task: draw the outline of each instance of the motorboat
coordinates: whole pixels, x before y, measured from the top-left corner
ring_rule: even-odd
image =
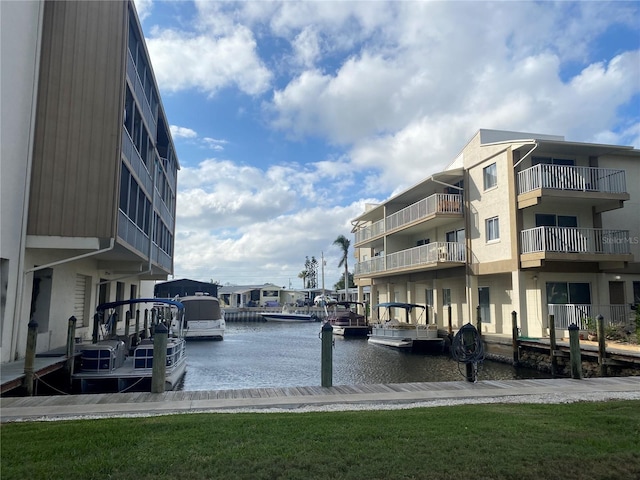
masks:
[[[124,340],[115,336],[109,338],[108,333],[104,333],[103,338],[93,343],[79,346],[80,354],[79,368],[72,376],[73,384],[78,384],[82,393],[105,392],[150,391],[153,372],[154,338],[144,338],[131,349],[127,349],[128,338]],[[165,391],[175,389],[186,372],[186,349],[182,326],[182,315],[185,307],[177,300],[150,298],[148,299],[133,299],[102,304],[97,307],[97,322],[101,318],[113,318],[113,315],[103,315],[109,310],[114,311],[120,306],[144,303],[153,305],[151,319],[151,330],[155,330],[161,323],[168,331],[166,352]],[[163,314],[157,314],[159,305],[165,307]]]
[[[329,307],[329,312],[327,320],[333,327],[333,333],[337,335],[348,336],[357,336],[366,337],[370,330],[366,315],[366,307],[364,303],[352,301],[340,301]],[[358,313],[359,308],[363,313]]]
[[[270,322],[316,322],[320,320],[318,316],[314,314],[300,312],[296,310],[291,311],[289,306],[285,305],[280,312],[260,312],[259,315],[262,316],[265,321]]]
[[[224,310],[221,308],[219,299],[197,291],[195,295],[182,297],[178,299],[184,306],[184,335],[186,339],[206,339],[223,340],[226,326],[225,321]]]
[[[376,305],[373,309],[383,309],[383,314],[378,316],[378,321],[371,324],[371,332],[368,339],[369,343],[376,344],[402,349],[409,349],[413,351],[442,351],[444,347],[444,339],[438,337],[437,324],[420,323],[426,309],[424,305],[396,302],[388,302]],[[415,321],[411,321],[411,312],[415,310],[420,310],[419,318]],[[404,311],[404,322],[395,317],[396,311]]]

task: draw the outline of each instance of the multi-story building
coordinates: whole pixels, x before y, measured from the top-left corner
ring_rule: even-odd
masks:
[[[448,326],[450,304],[452,325],[457,328],[469,321],[475,324],[480,311],[483,333],[511,334],[512,312],[516,311],[521,335],[537,337],[548,335],[548,315],[553,314],[557,329],[565,330],[572,322],[582,326],[585,318],[602,314],[607,321],[625,322],[632,315],[631,305],[640,301],[640,151],[631,147],[570,142],[559,136],[488,130],[480,130],[446,169],[378,205],[368,205],[366,211],[354,220],[355,278],[361,300],[365,288],[370,289],[370,304],[395,301],[428,305],[428,322]]]
[[[164,279],[173,271],[173,259],[178,161],[134,3],[129,0],[80,2],[47,0],[30,2],[0,2],[2,25],[2,212],[1,274],[2,303],[1,322],[3,363],[23,357],[25,351],[27,328],[30,319],[38,323],[37,351],[46,351],[66,344],[68,317],[76,316],[78,337],[91,338],[94,307],[101,302],[138,297],[141,280]]]

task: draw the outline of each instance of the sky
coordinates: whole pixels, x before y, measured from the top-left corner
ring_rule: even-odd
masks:
[[[287,288],[301,288],[306,258],[324,259],[326,265],[318,270],[318,287],[331,288],[343,276],[342,249],[333,243],[342,234],[352,241],[347,261],[350,272],[354,268],[352,220],[364,212],[366,204],[378,203],[447,167],[480,128],[562,135],[570,141],[640,146],[640,2],[414,1],[244,1],[240,2],[135,0],[181,167],[178,182],[173,278],[241,285],[272,283]]]

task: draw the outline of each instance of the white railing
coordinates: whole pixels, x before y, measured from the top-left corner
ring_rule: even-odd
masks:
[[[437,213],[449,214],[454,213],[462,213],[462,196],[459,194],[434,194],[386,217],[386,231],[392,230]]]
[[[518,172],[518,195],[542,188],[564,190],[615,193],[626,193],[626,186],[625,171],[612,169],[589,167],[540,164]]]
[[[567,329],[569,325],[574,324],[578,326],[581,330],[587,330],[587,318],[595,320],[598,315],[602,315],[606,326],[615,325],[626,325],[632,313],[628,305],[602,305],[580,304],[548,304],[548,315],[554,315],[554,323],[556,329]]]
[[[384,234],[384,220],[380,220],[355,232],[355,242],[356,244],[377,236],[383,234]]]
[[[604,254],[630,254],[630,239],[628,230],[612,230],[570,227],[537,227],[521,231],[521,242],[522,254],[538,252],[550,252]]]
[[[384,257],[379,257],[362,262],[357,263],[355,267],[355,274],[359,275],[418,266],[427,264],[444,263],[466,263],[466,249],[464,243],[446,242],[434,242],[428,244],[389,254]]]

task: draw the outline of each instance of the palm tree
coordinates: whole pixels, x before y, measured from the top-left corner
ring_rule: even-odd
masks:
[[[298,278],[301,278],[303,281],[303,288],[307,288],[306,281],[308,274],[307,270],[303,270],[298,274]]]
[[[345,290],[345,301],[348,300],[348,288],[349,284],[348,279],[348,267],[347,262],[348,256],[348,252],[350,245],[350,240],[343,235],[339,235],[333,243],[335,245],[339,245],[342,249],[343,254],[341,259],[338,265],[340,268],[344,263],[345,272],[344,276],[345,284],[344,282]]]

